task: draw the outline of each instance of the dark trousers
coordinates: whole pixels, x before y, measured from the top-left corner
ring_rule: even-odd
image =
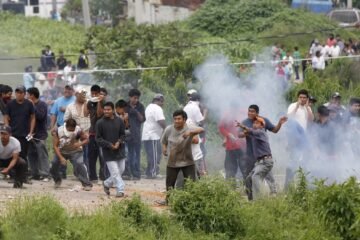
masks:
[[[72,154],[63,154],[64,158],[70,160],[71,164],[73,165],[74,171],[75,176],[79,179],[83,186],[92,186],[92,185],[89,179],[87,169],[83,161],[83,152],[76,152]],[[59,158],[55,154],[50,171],[51,174],[55,182],[59,182],[62,178],[60,172],[60,168],[61,164]]]
[[[28,162],[27,158],[28,154],[29,143],[26,139],[26,137],[12,136],[15,137],[20,143],[21,147],[21,151],[19,155],[22,158],[26,161],[26,163]]]
[[[105,171],[107,171],[107,168],[105,164],[106,164],[101,153],[101,150],[97,143],[96,144],[95,136],[91,135],[89,137],[88,151],[89,167],[89,177],[91,181],[96,180],[98,180],[97,169],[96,170],[97,159],[99,159],[100,167],[99,172],[99,176],[100,180],[104,181],[107,177],[104,175],[106,175]]]
[[[299,74],[299,66],[294,66],[295,74],[295,79],[298,80],[300,79]]]
[[[15,175],[14,176],[15,183],[20,183],[20,186],[26,180],[27,166],[25,160],[20,157],[19,157],[16,164],[15,165],[11,170]],[[6,160],[0,159],[0,168],[4,168],[8,167],[12,159],[4,159]]]
[[[156,177],[159,173],[160,168],[159,168],[161,157],[162,152],[161,151],[161,145],[160,140],[145,140],[147,141],[143,141],[146,154],[147,158],[147,166],[146,173],[147,177]]]
[[[28,154],[28,158],[29,164],[31,171],[31,175],[34,177],[41,177],[39,176],[48,177],[49,175],[49,170],[50,166],[49,162],[48,153],[45,143],[45,140],[32,140],[29,147]]]
[[[131,175],[135,178],[141,178],[140,164],[141,150],[141,142],[129,142],[128,145],[128,159],[129,167]]]
[[[88,150],[88,144],[82,146],[83,152],[83,161],[85,165],[87,168],[88,170],[89,168],[89,162],[88,155],[89,157]]]
[[[242,150],[238,149],[234,149],[236,150],[226,150],[225,160],[224,165],[225,169],[226,179],[235,178],[237,172],[239,168],[241,172],[244,180],[244,182],[247,176],[247,174],[252,170],[247,168],[249,168],[247,159],[245,155]]]
[[[196,174],[195,165],[190,165],[190,166],[174,168],[172,167],[167,167],[166,172],[166,190],[169,191],[169,190],[174,188],[179,173],[181,170],[185,179],[190,179],[194,181],[196,178]]]

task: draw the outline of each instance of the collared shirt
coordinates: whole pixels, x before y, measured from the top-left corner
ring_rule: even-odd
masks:
[[[79,112],[76,106],[76,102],[73,102],[66,107],[66,109],[64,117],[64,121],[71,118],[75,120],[76,122],[84,132],[88,132],[90,128],[90,120],[89,116],[85,116],[84,114],[84,110],[86,106],[86,103],[82,104],[80,111]]]

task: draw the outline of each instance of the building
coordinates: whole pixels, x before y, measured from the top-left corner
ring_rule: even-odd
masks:
[[[205,0],[128,0],[127,9],[127,18],[134,18],[137,24],[145,23],[158,24],[170,22],[184,19],[190,16]]]
[[[60,13],[62,8],[65,4],[67,0],[18,0],[14,1],[2,0],[3,8],[8,10],[19,9],[14,12],[23,13],[27,16],[35,16],[43,18],[51,18],[56,20],[60,20]],[[12,5],[17,7],[11,7]]]

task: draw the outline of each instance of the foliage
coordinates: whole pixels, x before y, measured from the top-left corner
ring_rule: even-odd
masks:
[[[31,18],[18,15],[14,15],[9,13],[4,12],[0,14],[0,29],[2,30],[2,34],[0,34],[0,52],[5,55],[40,56],[41,55],[41,51],[46,45],[50,45],[55,53],[62,49],[65,54],[74,53],[78,54],[84,43],[85,39],[85,32],[83,28],[78,26],[72,26],[64,22],[51,21],[34,17]]]
[[[315,197],[314,198],[315,211],[330,229],[331,229],[345,240],[353,240],[358,239],[359,234],[355,236],[353,226],[359,217],[360,209],[360,187],[355,177],[352,177],[344,183],[338,184],[325,185],[324,181],[318,181],[317,188],[314,193]]]
[[[308,183],[306,179],[306,175],[307,175],[301,167],[300,167],[297,172],[297,182],[292,185],[289,191],[289,198],[291,202],[305,210],[308,210],[310,206],[309,205],[309,200],[310,194],[308,190]]]
[[[63,18],[72,17],[74,17],[78,15],[82,15],[82,1],[80,0],[67,0],[63,8],[61,14]]]
[[[44,196],[42,197],[28,197],[16,199],[14,202],[9,205],[2,227],[4,239],[16,239],[20,240],[22,239],[26,240],[37,239],[48,239],[57,232],[57,228],[64,225],[67,220],[67,215],[64,209],[51,197]],[[37,235],[41,231],[41,237]]]
[[[239,237],[244,234],[244,228],[240,211],[241,209],[240,195],[234,191],[231,183],[225,181],[218,178],[204,178],[197,182],[187,182],[184,191],[180,190],[171,191],[169,200],[172,212],[173,212],[177,220],[181,222],[186,227],[192,230],[201,230],[207,233],[219,233],[232,238]]]

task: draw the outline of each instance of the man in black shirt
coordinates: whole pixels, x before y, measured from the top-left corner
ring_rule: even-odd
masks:
[[[140,165],[141,143],[141,127],[145,119],[145,109],[143,105],[139,101],[140,95],[141,97],[141,92],[137,89],[131,89],[129,92],[129,101],[126,110],[128,114],[128,118],[130,129],[130,134],[127,139],[128,147],[128,160],[130,167],[130,171],[132,176],[134,180],[138,180],[141,178]]]
[[[111,101],[104,104],[103,112],[105,116],[96,123],[96,140],[99,145],[102,149],[105,161],[110,173],[110,177],[106,179],[103,183],[104,190],[107,195],[111,194],[110,193],[110,189],[114,184],[117,190],[116,197],[123,197],[125,184],[122,179],[121,176],[125,168],[125,157],[126,159],[125,150],[125,125],[121,119],[114,114],[114,105]]]
[[[88,147],[89,147],[88,151],[89,159],[89,177],[91,181],[97,181],[98,177],[96,171],[96,167],[97,159],[99,158],[100,163],[99,176],[101,180],[105,180],[105,174],[104,170],[105,164],[101,154],[100,153],[98,144],[96,142],[95,137],[96,133],[95,129],[97,121],[103,116],[104,95],[101,95],[100,92],[101,88],[97,85],[93,85],[90,90],[91,94],[91,98],[87,105],[88,113],[89,111],[91,125],[89,131],[89,143]]]
[[[33,104],[29,100],[25,99],[26,90],[24,86],[18,86],[15,90],[15,94],[16,98],[8,103],[6,109],[4,120],[5,125],[10,126],[12,130],[12,136],[19,140],[21,147],[20,157],[27,161],[28,149],[29,143],[26,138],[29,136],[33,136],[36,121],[35,118],[35,110]]]
[[[35,110],[35,118],[36,122],[34,134],[33,138],[29,142],[30,146],[28,154],[29,163],[31,171],[32,178],[36,180],[41,180],[48,181],[49,171],[50,168],[49,163],[48,152],[46,146],[46,140],[48,136],[47,129],[47,104],[39,99],[40,94],[38,89],[36,87],[27,89],[28,99],[33,103]]]
[[[57,66],[59,70],[64,70],[64,69],[67,64],[67,60],[64,56],[63,51],[60,51],[59,58],[57,60]]]

